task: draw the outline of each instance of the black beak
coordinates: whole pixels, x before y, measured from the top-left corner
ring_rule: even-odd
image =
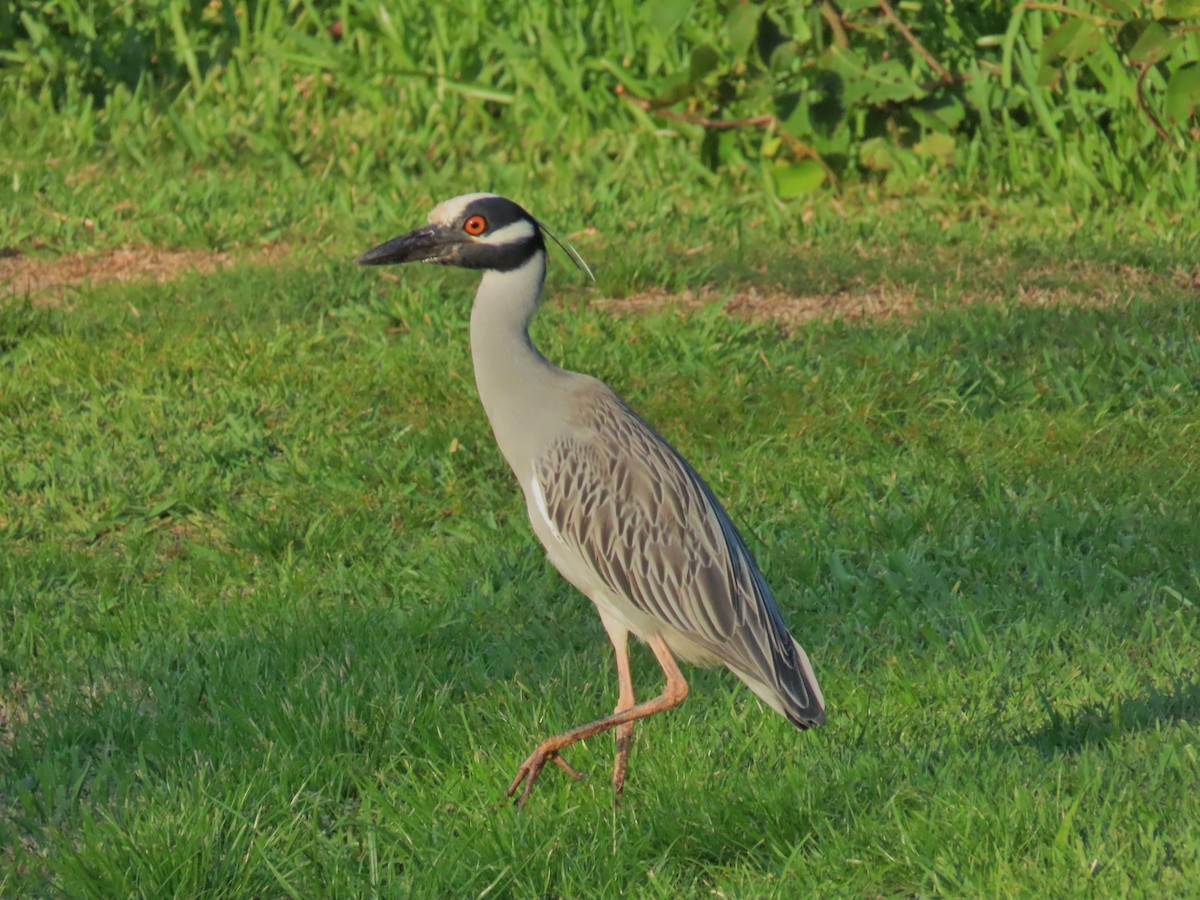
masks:
[[[415,261],[424,261],[437,262],[444,258],[456,242],[449,240],[445,229],[430,225],[384,243],[366,252],[356,260],[358,265],[367,266],[389,265]]]

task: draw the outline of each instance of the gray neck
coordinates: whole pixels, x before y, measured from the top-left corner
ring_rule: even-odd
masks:
[[[478,392],[500,448],[523,487],[530,478],[532,463],[553,438],[554,413],[563,394],[563,382],[570,375],[548,361],[532,343],[528,333],[529,324],[538,306],[546,270],[545,252],[538,252],[519,268],[508,272],[488,271],[483,275],[471,313],[471,349]]]

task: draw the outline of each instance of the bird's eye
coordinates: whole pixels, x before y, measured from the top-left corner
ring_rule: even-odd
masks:
[[[468,218],[464,223],[463,228],[469,235],[476,236],[480,235],[486,230],[487,224],[484,217],[480,215],[475,215]]]

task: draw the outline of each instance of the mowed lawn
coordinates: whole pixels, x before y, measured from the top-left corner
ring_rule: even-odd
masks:
[[[535,335],[551,359],[603,376],[689,457],[732,511],[818,671],[829,705],[827,726],[801,734],[724,672],[688,670],[693,692],[682,707],[638,727],[624,803],[611,806],[611,738],[592,739],[567,757],[589,777],[577,785],[550,768],[523,812],[502,803],[504,787],[537,739],[610,711],[617,693],[611,652],[592,606],[554,574],[528,528],[522,501],[477,405],[466,337],[473,276],[419,268],[395,283],[347,264],[297,258],[282,266],[241,268],[154,285],[84,287],[51,309],[13,295],[0,301],[0,895],[15,897],[542,897],[1199,896],[1200,878],[1200,304],[1194,282],[1176,270],[1088,263],[1105,290],[1075,289],[1070,262],[1040,288],[1014,266],[1006,283],[956,291],[914,274],[919,308],[899,317],[791,324],[668,305],[625,315],[575,286],[561,257]],[[633,674],[643,696],[661,684],[651,654],[637,647]],[[959,268],[980,264],[970,247],[957,248]]]

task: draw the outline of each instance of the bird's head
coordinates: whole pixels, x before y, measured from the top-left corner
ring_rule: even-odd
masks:
[[[494,194],[472,193],[445,200],[430,213],[428,225],[373,248],[358,258],[357,264],[375,266],[417,261],[482,270],[509,271],[520,267],[535,254],[545,252],[542,228],[536,219],[514,202]]]

